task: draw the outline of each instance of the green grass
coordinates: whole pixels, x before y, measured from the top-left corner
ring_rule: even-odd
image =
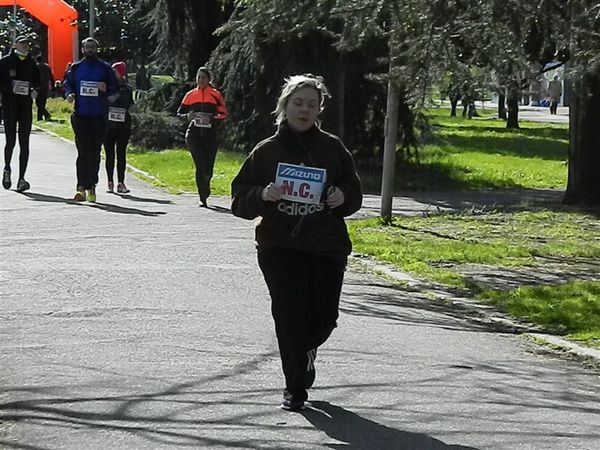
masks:
[[[581,212],[557,211],[523,211],[519,212],[493,212],[482,214],[443,214],[426,217],[394,217],[391,224],[387,225],[377,218],[349,222],[349,228],[355,251],[389,263],[420,278],[465,289],[481,300],[491,302],[513,315],[526,318],[539,325],[564,332],[591,345],[597,345],[600,340],[600,282],[577,281],[577,270],[586,272],[586,265],[600,260],[600,222],[595,215]],[[504,288],[500,282],[495,286],[477,284],[464,269],[466,265],[479,267],[484,271],[489,267],[524,268],[536,274],[536,269],[550,268],[557,271],[563,270],[575,279],[571,283],[519,288],[515,290]],[[580,264],[579,269],[574,268],[576,263]]]
[[[533,211],[516,212],[492,212],[484,214],[442,214],[425,217],[394,217],[390,226],[378,218],[350,221],[349,227],[356,252],[376,256],[418,276],[426,276],[432,280],[450,283],[448,276],[459,281],[458,286],[464,286],[462,278],[447,268],[448,264],[487,264],[506,267],[535,266],[538,258],[600,258],[600,240],[592,238],[600,235],[600,223],[594,216],[575,212]]]
[[[161,152],[154,152],[132,153],[128,154],[128,162],[137,168],[150,174],[157,179],[154,183],[169,190],[171,193],[196,192],[194,165],[189,151],[182,149],[175,149]],[[244,159],[244,155],[237,153],[218,151],[211,186],[212,195],[229,196],[231,182]]]
[[[52,117],[51,121],[35,122],[33,123],[40,127],[53,132],[62,137],[74,141],[74,134],[70,122],[70,116],[73,109],[73,105],[68,103],[67,101],[61,98],[49,98],[47,104],[47,110],[51,113]],[[35,108],[34,110],[34,117],[36,117]]]
[[[588,282],[574,281],[561,285],[528,287],[523,287],[507,292],[499,292],[489,291],[480,295],[483,300],[497,306],[515,316],[523,317],[546,328],[567,334],[569,338],[583,342],[593,347],[600,348],[600,282]]]
[[[419,150],[419,162],[408,165],[402,163],[396,168],[395,187],[396,193],[405,190],[464,190],[530,188],[562,188],[567,184],[568,126],[561,124],[552,124],[520,121],[520,130],[508,130],[504,121],[483,118],[468,120],[461,117],[449,117],[448,109],[438,109],[428,112],[434,133]],[[381,185],[381,171],[365,170],[361,174],[367,192],[378,193]]]

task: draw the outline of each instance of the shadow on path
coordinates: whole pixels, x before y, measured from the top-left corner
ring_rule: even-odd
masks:
[[[383,282],[373,282],[352,279],[345,281],[346,289],[342,296],[343,300],[340,304],[340,313],[356,316],[371,317],[403,324],[407,326],[426,326],[449,330],[475,332],[517,333],[528,329],[524,324],[518,330],[511,326],[505,326],[501,323],[487,321],[480,312],[455,303],[449,302],[442,298],[433,298],[420,287],[397,286]],[[536,327],[530,331],[539,331]]]
[[[424,434],[402,431],[388,427],[362,417],[350,411],[323,401],[313,401],[310,407],[300,413],[317,428],[321,430],[334,439],[343,442],[339,444],[328,444],[330,448],[341,448],[351,450],[370,450],[374,449],[385,450],[474,450],[474,448],[460,445],[449,445],[439,440]]]
[[[36,450],[46,450],[46,448],[45,447],[41,447],[26,445],[19,444],[17,443],[0,440],[0,448],[5,449],[3,448],[10,449],[15,449]]]
[[[210,205],[206,208],[215,212],[221,213],[225,213],[230,214],[231,212],[232,211],[228,208],[223,207],[214,205]]]
[[[80,428],[91,434],[99,430],[105,433],[123,432],[147,441],[143,448],[161,448],[166,445],[193,448],[265,448],[260,441],[256,447],[256,442],[241,440],[232,434],[214,435],[210,427],[256,427],[245,406],[256,403],[255,392],[249,392],[246,388],[232,391],[216,391],[208,387],[214,382],[229,379],[237,380],[239,376],[253,372],[266,361],[275,357],[278,352],[270,351],[258,355],[254,358],[219,373],[168,387],[163,390],[134,394],[80,397],[58,394],[63,389],[68,390],[69,386],[62,388],[58,386],[13,388],[0,387],[0,392],[23,391],[37,394],[42,397],[0,403],[0,425],[4,422],[25,423],[51,429],[57,434],[62,429]],[[214,407],[222,401],[224,414],[216,418],[201,413],[203,409]],[[43,449],[29,445],[18,443],[8,443],[14,448]],[[221,396],[219,401],[214,400],[213,395]]]
[[[126,194],[112,193],[124,199],[130,200],[138,202],[152,203],[161,204],[173,204],[172,200],[157,199],[153,198],[143,197],[134,196],[129,194]]]
[[[81,206],[86,206],[104,210],[108,212],[127,214],[137,214],[143,216],[149,216],[153,217],[167,214],[166,212],[160,211],[149,211],[133,208],[122,207],[115,205],[103,203],[79,203],[70,198],[66,198],[31,192],[23,192],[21,194],[32,200],[46,202],[71,204]]]

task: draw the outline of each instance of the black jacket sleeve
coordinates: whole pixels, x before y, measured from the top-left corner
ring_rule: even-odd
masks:
[[[234,179],[231,186],[232,198],[232,213],[238,217],[251,220],[261,215],[266,202],[261,197],[261,192],[268,182],[262,179],[257,148],[246,158],[239,172]]]
[[[31,78],[32,88],[38,91],[41,87],[41,76],[40,71],[37,65],[33,59],[31,57]]]
[[[360,179],[357,173],[352,155],[340,141],[341,148],[341,178],[335,181],[335,186],[339,188],[344,194],[344,203],[333,210],[337,214],[343,217],[349,216],[361,208],[363,196]]]

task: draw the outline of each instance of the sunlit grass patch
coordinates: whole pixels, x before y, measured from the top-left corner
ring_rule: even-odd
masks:
[[[197,192],[195,181],[195,170],[193,161],[189,152],[184,148],[158,152],[129,153],[128,162],[137,168],[150,174],[158,180],[153,182],[158,185],[167,188],[171,193]],[[245,157],[237,153],[218,151],[211,186],[212,195],[220,195],[229,196],[231,182]]]
[[[533,273],[546,268],[550,262],[558,269],[570,274],[572,261],[577,260],[593,263],[600,260],[600,222],[594,215],[576,211],[538,211],[498,212],[484,213],[441,214],[424,217],[395,217],[389,226],[377,218],[352,221],[348,224],[355,252],[386,262],[421,279],[462,288],[505,309],[511,314],[528,319],[537,324],[571,334],[575,338],[591,343],[600,337],[600,281],[578,281],[576,272],[572,282],[552,285],[524,286],[516,290],[502,289],[499,282],[497,288],[481,285],[461,272],[461,268],[468,265],[497,269],[524,268]]]
[[[507,292],[486,291],[478,296],[483,300],[497,306],[515,316],[522,317],[532,322],[558,332],[567,334],[572,338],[600,348],[600,282],[587,282],[575,281],[566,284],[547,286],[526,286]]]

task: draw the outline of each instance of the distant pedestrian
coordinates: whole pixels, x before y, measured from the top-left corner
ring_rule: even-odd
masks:
[[[461,104],[463,108],[462,117],[470,119],[476,115],[475,102],[475,96],[474,91],[471,87],[467,80],[462,87]]]
[[[4,189],[10,189],[12,184],[11,175],[11,161],[17,137],[17,126],[20,152],[19,157],[19,175],[16,190],[22,192],[30,189],[30,184],[24,179],[29,159],[30,150],[29,143],[32,126],[32,105],[40,87],[40,74],[37,66],[29,51],[29,39],[25,36],[18,36],[15,41],[14,47],[9,54],[0,59],[0,89],[2,97],[2,109],[6,142],[4,153],[5,163],[3,173],[2,182]]]
[[[40,88],[36,98],[37,114],[37,120],[39,121],[51,119],[51,115],[46,108],[46,104],[50,93],[54,87],[55,80],[50,66],[45,62],[40,55],[36,59],[37,64],[40,75]]]
[[[303,409],[308,396],[307,391],[313,384],[315,377],[315,361],[318,347],[326,341],[337,324],[339,301],[347,259],[351,251],[351,244],[344,219],[359,209],[362,202],[361,186],[351,154],[338,137],[323,131],[319,127],[318,116],[322,110],[327,90],[321,78],[310,75],[297,75],[286,79],[275,111],[278,128],[275,134],[257,145],[250,154],[232,183],[232,213],[247,220],[261,216],[255,231],[259,263],[271,296],[271,307],[285,379],[285,388],[281,405],[282,409],[295,411]]]
[[[101,149],[107,126],[108,102],[118,96],[118,82],[113,70],[109,64],[102,60],[97,58],[98,43],[95,39],[88,37],[82,41],[82,51],[84,58],[72,64],[66,76],[64,87],[67,101],[75,104],[71,122],[75,135],[75,141],[78,154],[76,162],[77,183],[74,201],[96,201],[96,188],[101,155]]]
[[[117,172],[117,193],[127,193],[131,191],[126,187],[124,180],[126,168],[126,153],[131,133],[132,122],[131,118],[130,109],[134,105],[133,96],[133,91],[127,82],[126,76],[127,72],[125,62],[116,62],[112,66],[119,83],[119,96],[111,102],[109,100],[107,132],[104,141],[104,147],[106,156],[105,165],[108,182],[108,192],[114,192],[114,186],[115,148],[116,150]]]
[[[557,114],[557,108],[561,98],[562,94],[562,84],[560,80],[558,75],[554,75],[553,80],[550,81],[548,87],[548,95],[551,101],[550,106],[550,114],[555,115]]]
[[[193,159],[195,166],[195,179],[200,200],[200,206],[207,207],[207,200],[211,193],[210,184],[213,175],[213,171],[218,145],[218,126],[228,115],[222,94],[210,84],[211,75],[207,67],[200,67],[197,72],[196,79],[197,87],[186,93],[177,112],[178,116],[189,120],[189,125],[186,134],[186,143]]]

